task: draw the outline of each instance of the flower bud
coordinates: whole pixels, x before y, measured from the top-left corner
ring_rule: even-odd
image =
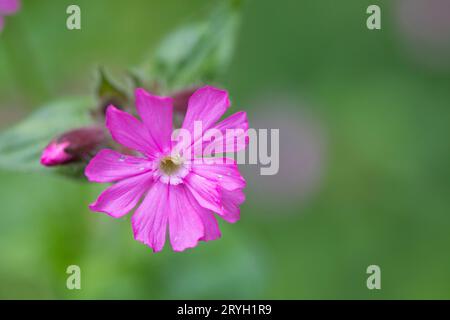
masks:
[[[86,127],[71,130],[64,133],[60,136],[49,143],[42,153],[40,163],[45,166],[56,166],[86,159],[96,152],[99,148],[103,146],[106,139],[105,133],[102,127],[96,126]]]
[[[182,127],[181,126],[183,121],[187,110],[188,104],[189,99],[192,95],[198,88],[199,87],[190,87],[192,88],[187,88],[176,92],[171,95],[171,96],[173,100],[174,118],[174,124],[176,128]]]
[[[192,95],[198,88],[199,87],[191,87],[193,88],[189,88],[178,91],[172,94],[174,111],[177,112],[184,114],[186,113],[189,99]]]

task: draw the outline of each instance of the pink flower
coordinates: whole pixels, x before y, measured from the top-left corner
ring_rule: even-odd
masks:
[[[11,15],[17,12],[20,8],[20,1],[18,0],[0,0],[0,31],[2,31],[4,24],[4,16]]]
[[[154,96],[141,89],[135,90],[137,110],[142,122],[131,115],[112,106],[108,107],[106,115],[106,125],[115,141],[130,149],[137,151],[140,156],[124,155],[112,150],[101,150],[88,164],[85,173],[89,180],[95,182],[116,182],[106,189],[90,207],[94,211],[103,212],[115,218],[122,217],[133,209],[143,199],[135,211],[131,219],[135,239],[147,245],[157,252],[163,249],[168,228],[172,249],[179,252],[196,246],[199,240],[204,241],[215,240],[221,236],[215,214],[230,223],[236,222],[240,216],[239,206],[246,200],[243,191],[246,183],[233,160],[225,158],[214,158],[214,161],[204,161],[201,154],[191,152],[193,145],[209,146],[212,142],[205,142],[204,136],[211,128],[224,134],[227,129],[242,129],[246,134],[248,127],[246,112],[239,112],[217,123],[230,105],[227,92],[207,86],[196,91],[189,99],[187,112],[181,129],[194,137],[190,143],[172,141],[172,132],[173,100],[169,97]],[[244,148],[246,144],[232,143],[223,138],[223,143],[234,152]],[[203,127],[199,135],[195,128],[199,121]],[[213,144],[221,142],[216,139]]]

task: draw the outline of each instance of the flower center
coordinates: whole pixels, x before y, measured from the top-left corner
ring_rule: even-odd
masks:
[[[159,167],[162,172],[170,176],[171,175],[176,174],[182,166],[183,164],[181,157],[177,156],[165,156],[160,160]]]

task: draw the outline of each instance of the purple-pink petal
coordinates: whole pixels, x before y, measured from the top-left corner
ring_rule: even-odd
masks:
[[[205,234],[205,228],[201,219],[197,213],[202,209],[195,200],[194,200],[185,186],[183,184],[170,187],[169,196],[170,209],[169,214],[169,223],[170,241],[174,251],[182,251],[196,246],[199,240],[203,238]]]
[[[187,112],[183,124],[182,128],[187,130],[194,134],[194,122],[199,121],[201,122],[203,132],[213,126],[222,116],[230,105],[230,103],[227,92],[210,86],[206,86],[197,90],[189,99]],[[193,136],[193,141],[197,140],[201,136]]]
[[[221,234],[217,220],[213,212],[210,211],[199,206],[197,206],[197,210],[196,211],[198,215],[201,220],[204,227],[204,235],[198,240],[205,241],[210,241],[215,240],[221,237]],[[192,200],[195,201],[195,199]]]
[[[169,197],[169,185],[164,183],[156,182],[149,191],[142,203],[133,215],[131,221],[135,239],[143,243],[152,248],[154,252],[158,252],[162,250],[165,243],[167,226],[170,208]]]
[[[215,129],[220,131],[222,135],[220,139],[216,139],[211,142],[207,141],[203,143],[203,149],[217,147],[215,148],[221,147],[224,153],[233,153],[238,152],[245,149],[248,144],[249,140],[248,135],[248,126],[249,128],[246,112],[238,112],[226,118],[210,129]]]
[[[137,111],[139,115],[154,141],[159,147],[162,152],[170,147],[171,143],[172,125],[173,103],[172,98],[168,97],[160,97],[151,94],[140,88],[135,91]]]
[[[184,179],[184,183],[193,196],[202,207],[213,211],[220,214],[223,210],[220,198],[220,194],[217,185],[214,181],[201,176],[194,173],[189,173]]]
[[[120,181],[103,191],[95,202],[88,207],[92,210],[105,213],[113,217],[118,218],[130,212],[137,204],[142,196],[151,186],[153,182],[153,172],[149,172],[143,174],[131,177]]]
[[[0,0],[0,15],[10,15],[16,13],[20,8],[20,1],[18,0]]]
[[[106,125],[115,141],[130,149],[136,150],[150,157],[152,157],[160,151],[144,124],[131,115],[114,107],[111,105],[107,108],[106,117]]]
[[[222,202],[224,209],[223,213],[221,216],[224,220],[230,223],[234,223],[240,219],[240,210],[239,206],[245,201],[245,195],[241,189],[237,189],[232,191],[221,189],[221,196]]]
[[[214,163],[210,164],[202,163],[196,164],[194,163],[192,167],[192,172],[197,174],[210,180],[215,181],[222,188],[229,190],[241,189],[245,187],[246,183],[244,178],[240,174],[238,167],[236,163],[233,159],[225,158],[216,158]]]
[[[90,181],[95,182],[113,182],[152,170],[153,163],[147,159],[122,154],[118,152],[108,149],[103,149],[91,160],[85,170],[85,174]]]

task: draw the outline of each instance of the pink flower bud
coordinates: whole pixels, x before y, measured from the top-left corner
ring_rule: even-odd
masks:
[[[55,166],[85,159],[92,155],[102,146],[106,139],[106,135],[101,127],[93,126],[95,127],[87,127],[75,129],[64,133],[54,140],[52,140],[44,150],[41,157],[41,164],[45,166]]]
[[[63,142],[52,141],[45,149],[42,154],[40,163],[45,166],[53,166],[66,163],[72,160],[73,156],[65,152],[65,149],[71,144],[67,141]]]

